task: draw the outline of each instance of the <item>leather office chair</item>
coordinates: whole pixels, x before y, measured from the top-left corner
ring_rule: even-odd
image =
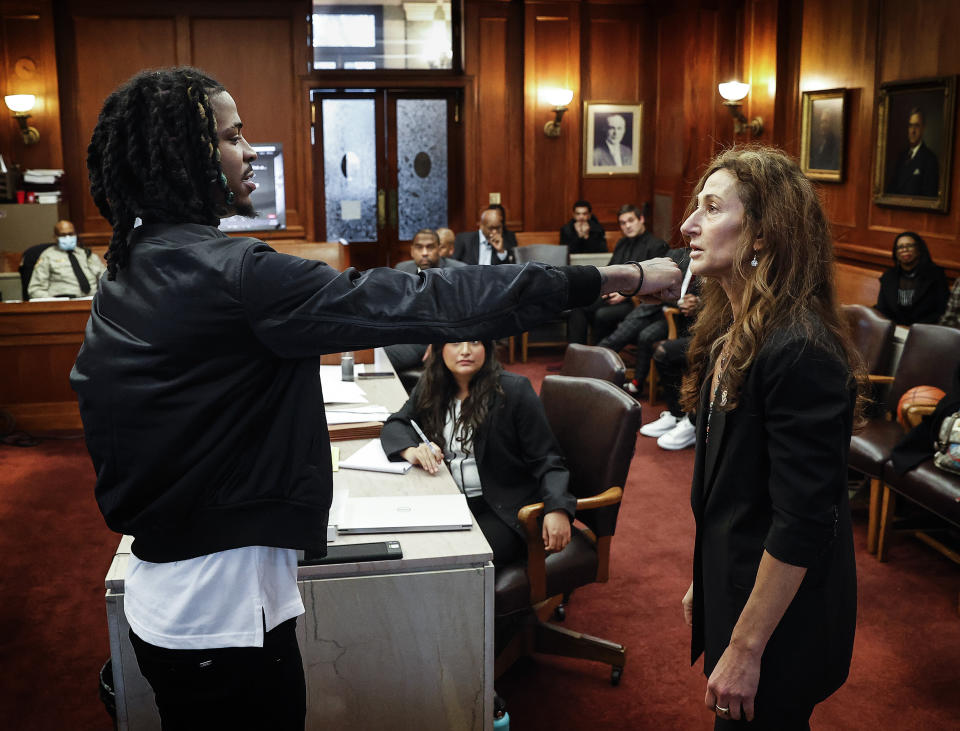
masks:
[[[889,532],[892,527],[896,495],[902,496],[955,527],[960,529],[960,477],[936,468],[931,458],[901,475],[888,468],[884,472],[884,492],[878,536],[877,559],[882,562],[886,560],[886,551]],[[913,533],[919,538],[953,560],[958,561],[957,553],[919,528]]]
[[[559,373],[563,376],[596,378],[610,382],[621,388],[625,380],[626,368],[620,356],[615,352],[607,348],[571,343],[566,349],[562,366]]]
[[[960,359],[960,330],[930,324],[918,324],[911,326],[887,396],[883,415],[869,419],[865,427],[852,435],[848,466],[870,477],[870,500],[867,547],[869,553],[877,552],[883,482],[885,475],[884,467],[894,447],[903,435],[903,430],[892,416],[901,397],[909,388],[920,385],[935,386],[945,391],[950,388],[953,374]]]
[[[37,261],[44,250],[50,246],[55,245],[50,243],[45,243],[32,246],[25,250],[22,255],[19,267],[22,289],[22,300],[27,302],[28,298],[28,290],[31,276]]]
[[[551,244],[531,244],[524,246],[519,246],[514,249],[514,257],[517,264],[535,262],[558,266],[568,265],[568,249],[567,245]],[[533,345],[544,346],[561,346],[567,343],[566,330],[566,317],[565,313],[556,319],[541,325],[538,329],[556,328],[560,327],[563,331],[562,339],[551,339],[534,341]],[[528,349],[531,344],[528,331],[521,334],[521,362],[527,363]],[[512,361],[513,340],[511,337],[511,363]]]
[[[873,308],[858,304],[841,305],[841,312],[846,318],[851,329],[851,335],[855,345],[863,360],[872,381],[891,383],[892,378],[875,378],[875,376],[886,374],[893,348],[895,324]]]
[[[497,678],[520,656],[531,651],[588,659],[612,665],[611,684],[618,685],[627,654],[622,645],[562,628],[546,621],[562,600],[563,595],[588,584],[608,581],[610,549],[623,491],[634,450],[642,413],[639,404],[621,389],[608,382],[590,378],[546,376],[541,389],[541,398],[550,424],[568,464],[571,491],[577,498],[577,518],[585,527],[573,526],[571,543],[562,551],[546,557],[541,536],[542,503],[526,506],[518,513],[527,535],[527,560],[497,570],[495,589],[495,611],[497,630],[495,674]]]
[[[674,340],[678,337],[677,318],[680,314],[679,308],[675,307],[663,307],[663,313],[667,322],[668,330],[667,340]],[[652,407],[656,401],[659,379],[659,375],[653,358],[651,358],[647,377],[649,387],[648,391],[649,399],[649,403]],[[656,351],[656,348],[662,340],[654,344],[653,351]]]
[[[955,529],[960,528],[960,477],[934,467],[932,456],[905,473],[899,474],[892,469],[892,460],[885,463],[883,494],[877,539],[876,558],[881,562],[886,561],[889,536],[894,529],[907,531],[956,563],[960,563],[960,558],[955,549],[933,535],[934,529],[943,529],[943,521]],[[894,524],[895,506],[898,494],[925,511],[924,515],[933,514],[933,520],[910,518],[899,524]],[[917,426],[923,417],[933,412],[936,407],[921,405],[906,408],[904,413],[907,423],[905,427],[909,429]],[[933,529],[927,524],[933,521],[939,522]],[[960,613],[960,596],[958,596],[958,613]]]

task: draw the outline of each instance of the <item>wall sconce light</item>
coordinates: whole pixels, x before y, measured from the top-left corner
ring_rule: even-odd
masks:
[[[555,118],[547,122],[544,127],[544,134],[549,137],[559,137],[561,128],[560,124],[563,114],[567,111],[567,107],[573,99],[574,94],[572,90],[560,88],[546,88],[541,90],[541,98],[553,107]]]
[[[761,117],[757,117],[748,122],[741,110],[741,101],[746,97],[750,90],[750,84],[734,81],[718,84],[719,93],[724,100],[723,104],[728,107],[731,115],[735,121],[734,131],[737,136],[749,130],[753,137],[761,136],[763,129],[763,122]]]
[[[37,129],[28,125],[27,121],[31,115],[28,113],[34,108],[36,99],[35,95],[29,94],[5,95],[5,102],[8,108],[14,113],[14,117],[17,121],[20,127],[24,145],[32,145],[39,141],[39,133]]]

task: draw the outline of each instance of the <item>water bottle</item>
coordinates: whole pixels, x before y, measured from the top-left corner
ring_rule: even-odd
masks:
[[[354,381],[354,356],[352,352],[346,352],[341,354],[341,377],[342,381]]]
[[[509,714],[506,709],[506,704],[500,696],[495,693],[494,698],[494,720],[493,727],[494,731],[509,731],[510,725],[510,719]]]

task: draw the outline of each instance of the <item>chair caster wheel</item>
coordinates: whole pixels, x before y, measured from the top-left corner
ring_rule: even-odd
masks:
[[[562,622],[565,620],[566,614],[566,608],[564,604],[560,604],[555,608],[554,613],[554,617],[557,621]]]
[[[620,682],[622,674],[623,668],[613,667],[611,671],[611,686],[618,686]]]

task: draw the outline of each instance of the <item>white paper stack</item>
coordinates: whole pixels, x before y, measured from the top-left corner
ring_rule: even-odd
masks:
[[[413,466],[405,461],[393,462],[389,461],[378,439],[372,439],[350,457],[345,460],[341,460],[339,464],[341,469],[351,469],[400,474],[404,474]]]

